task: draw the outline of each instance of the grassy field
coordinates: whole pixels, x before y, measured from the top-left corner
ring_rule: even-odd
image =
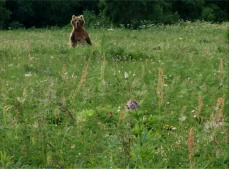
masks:
[[[74,48],[69,47],[69,35],[71,31],[71,26],[60,29],[37,29],[0,31],[0,168],[7,168],[139,168],[228,168],[228,162],[228,37],[227,33],[228,23],[218,24],[213,24],[202,22],[190,23],[186,22],[171,26],[153,26],[148,29],[138,30],[116,29],[88,29],[93,46],[81,46]],[[137,100],[140,105],[137,109],[128,110],[124,107],[129,99]]]

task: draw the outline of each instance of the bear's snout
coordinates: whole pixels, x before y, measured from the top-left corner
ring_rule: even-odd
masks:
[[[81,24],[79,23],[81,22],[77,21],[75,22],[76,26],[79,26]]]

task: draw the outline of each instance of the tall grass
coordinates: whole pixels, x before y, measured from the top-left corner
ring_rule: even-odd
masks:
[[[71,31],[71,26],[61,29],[40,29],[0,31],[0,167],[5,168],[101,168],[191,168],[228,168],[228,116],[227,112],[228,102],[228,65],[226,61],[228,53],[228,41],[226,35],[228,23],[218,24],[212,24],[203,22],[187,23],[167,26],[159,25],[144,30],[110,29],[87,29],[95,46],[68,47],[68,38]],[[129,99],[135,99],[141,105],[135,110],[126,110],[125,105]]]

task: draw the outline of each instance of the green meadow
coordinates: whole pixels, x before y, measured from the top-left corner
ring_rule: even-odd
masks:
[[[0,31],[0,168],[7,168],[228,168],[228,67],[228,23],[214,24],[203,22],[183,22],[173,25],[155,25],[146,29],[132,30],[121,28],[105,29],[86,29],[90,35],[93,45],[80,46],[69,48],[69,36],[72,29],[70,25],[63,28],[4,30]],[[128,110],[125,106],[130,99],[136,100],[140,106],[136,109]]]

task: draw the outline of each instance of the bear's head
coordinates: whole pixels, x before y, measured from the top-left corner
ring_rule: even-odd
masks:
[[[73,15],[72,18],[71,23],[75,29],[83,28],[85,22],[84,19],[83,15],[77,16]]]

